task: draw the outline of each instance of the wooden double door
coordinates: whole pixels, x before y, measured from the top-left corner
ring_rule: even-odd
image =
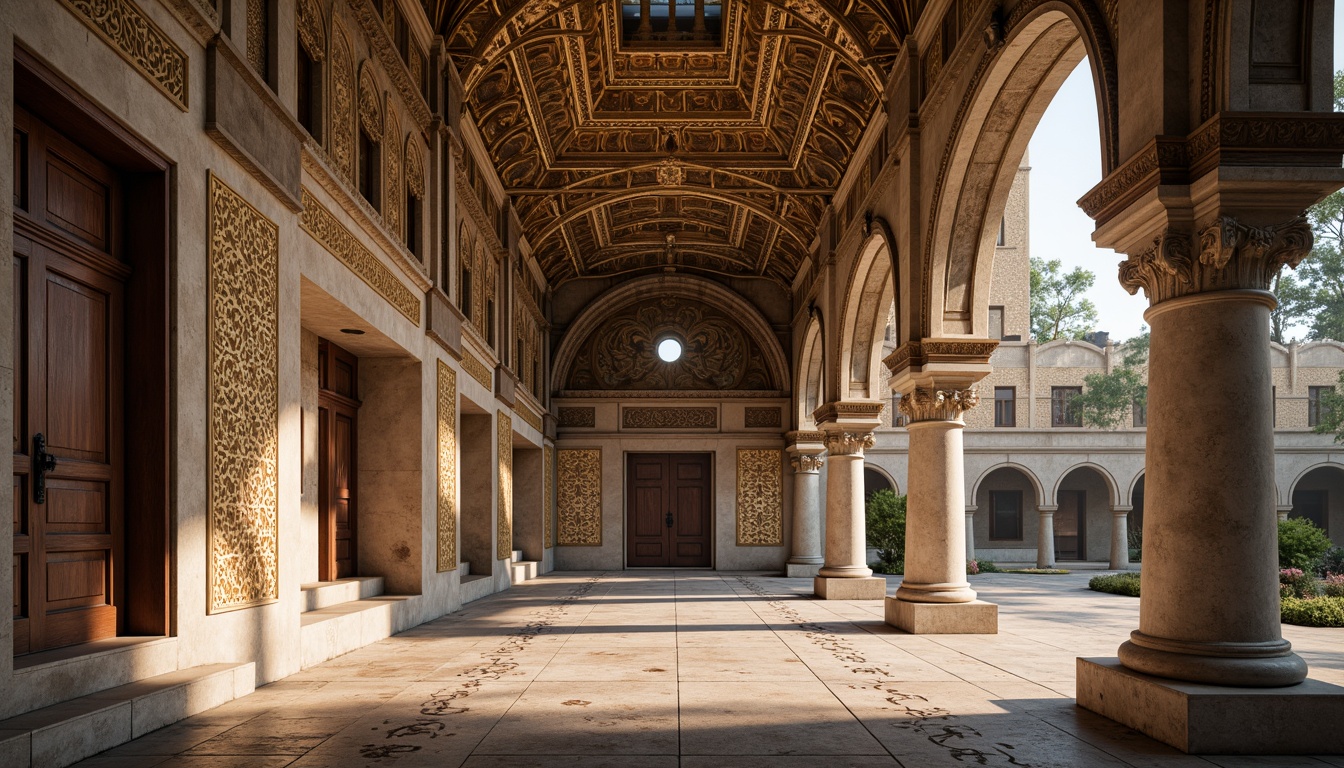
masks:
[[[712,565],[712,454],[661,453],[657,454],[629,454],[627,458],[627,565],[631,567],[708,567]]]
[[[123,461],[123,295],[130,271],[120,248],[120,181],[116,172],[22,109],[16,109],[13,271],[14,375],[13,491],[14,495],[14,653],[18,655],[117,635],[124,585],[121,569],[125,519]]]
[[[322,338],[319,344],[319,578],[324,581],[355,576],[358,572],[357,539],[358,529],[357,466],[358,361],[355,355]]]

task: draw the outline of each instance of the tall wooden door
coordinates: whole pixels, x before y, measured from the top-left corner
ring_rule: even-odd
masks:
[[[627,564],[632,567],[707,567],[712,565],[711,534],[712,454],[672,454],[629,454],[628,459],[627,494]]]
[[[357,398],[358,362],[356,357],[330,341],[319,340],[319,576],[324,581],[353,576],[358,573],[357,550],[357,411],[360,403]]]
[[[1059,505],[1054,517],[1055,535],[1055,549],[1057,560],[1084,560],[1086,552],[1086,491],[1059,491]]]
[[[14,324],[14,653],[21,654],[117,635],[124,517],[122,426],[122,296],[130,270],[119,257],[120,186],[115,172],[19,108],[15,119]]]

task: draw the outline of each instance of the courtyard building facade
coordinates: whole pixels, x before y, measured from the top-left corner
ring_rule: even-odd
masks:
[[[1332,2],[1228,0],[788,0],[436,0],[5,0],[0,3],[0,124],[14,139],[0,170],[0,237],[13,256],[2,278],[0,415],[12,431],[11,482],[0,501],[0,593],[12,597],[0,634],[0,754],[6,764],[64,765],[552,572],[644,568],[785,571],[821,600],[880,600],[883,623],[914,635],[995,634],[999,613],[966,581],[965,558],[979,547],[980,481],[998,435],[1041,431],[1070,451],[1098,435],[1044,427],[1046,370],[1088,368],[1086,347],[1014,347],[1022,267],[996,246],[1033,127],[1070,71],[1088,65],[1096,84],[1103,175],[1079,204],[1096,221],[1095,242],[1124,255],[1120,287],[1145,293],[1152,332],[1146,436],[1125,429],[1108,436],[1144,475],[1144,588],[1136,629],[1076,665],[1078,704],[1187,751],[1259,751],[1249,698],[1270,687],[1286,720],[1274,751],[1340,752],[1340,735],[1311,727],[1339,710],[1344,691],[1316,678],[1280,631],[1274,519],[1304,484],[1278,481],[1276,455],[1304,435],[1274,428],[1276,385],[1293,398],[1332,347],[1290,349],[1286,384],[1267,355],[1272,277],[1309,255],[1313,235],[1302,211],[1344,183],[1344,118],[1332,112]],[[864,474],[875,454],[910,500],[905,578],[891,586],[865,564]],[[1012,428],[965,431],[989,416],[989,386],[1023,368],[1036,372]],[[1038,470],[1035,513],[1043,519],[1071,486]],[[1107,498],[1116,521],[1134,496],[1116,471]],[[1210,571],[1225,581],[1217,593],[1191,589]],[[899,412],[905,432],[883,430]]]

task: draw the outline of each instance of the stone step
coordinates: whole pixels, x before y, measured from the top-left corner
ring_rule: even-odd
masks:
[[[23,714],[0,722],[0,764],[9,768],[62,768],[166,726],[251,693],[255,688],[255,665],[249,662],[240,664],[219,664],[198,666],[143,679]]]
[[[535,561],[516,561],[511,565],[512,575],[512,583],[517,584],[530,579],[535,579],[539,574],[539,562]]]
[[[494,581],[491,577],[484,575],[469,576],[464,574],[460,579],[460,588],[461,602],[465,604],[480,599],[493,593]]]
[[[413,596],[382,596],[350,601],[307,612],[301,615],[301,664],[304,669],[352,651],[405,630],[418,623],[413,616]]]
[[[384,590],[384,578],[375,576],[365,576],[348,578],[325,582],[317,582],[301,585],[303,595],[302,612],[309,612],[346,602],[372,598],[381,595]]]
[[[511,554],[511,562],[516,563],[521,562],[523,557],[523,552],[520,550],[513,550]]]

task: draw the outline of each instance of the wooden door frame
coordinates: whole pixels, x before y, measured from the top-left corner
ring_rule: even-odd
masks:
[[[318,577],[320,581],[332,581],[339,578],[335,549],[336,532],[330,512],[331,493],[329,469],[328,465],[332,455],[334,436],[332,430],[335,409],[347,411],[352,421],[351,466],[350,490],[355,501],[351,527],[352,576],[359,573],[358,542],[358,412],[362,402],[358,399],[358,357],[329,339],[319,338],[319,363],[318,394],[319,424]],[[342,357],[353,360],[353,398],[323,386],[329,382],[337,360]]]
[[[137,225],[125,228],[121,244],[132,273],[124,287],[122,325],[125,330],[122,359],[123,419],[136,428],[125,430],[123,481],[125,503],[122,575],[114,581],[113,599],[118,606],[118,635],[167,636],[175,633],[170,596],[172,561],[170,538],[175,465],[172,461],[173,399],[169,279],[172,248],[170,210],[172,165],[165,157],[107,114],[17,42],[14,47],[14,106],[22,107],[121,173],[123,196],[122,214]]]
[[[710,570],[717,570],[717,521],[716,464],[717,452],[713,450],[705,451],[688,451],[624,450],[622,454],[622,565],[624,569],[658,570],[663,569],[693,570],[697,569]],[[707,465],[709,470],[708,485],[708,510],[710,561],[709,566],[629,566],[629,544],[632,491],[630,483],[631,458],[637,455],[697,455],[707,457]]]
[[[1060,493],[1075,494],[1078,501],[1076,505],[1076,546],[1075,557],[1067,559],[1072,562],[1083,562],[1087,561],[1086,536],[1087,502],[1087,491],[1083,489],[1061,489]],[[1058,559],[1058,548],[1056,544],[1056,555]],[[1056,523],[1056,533],[1058,528]]]

